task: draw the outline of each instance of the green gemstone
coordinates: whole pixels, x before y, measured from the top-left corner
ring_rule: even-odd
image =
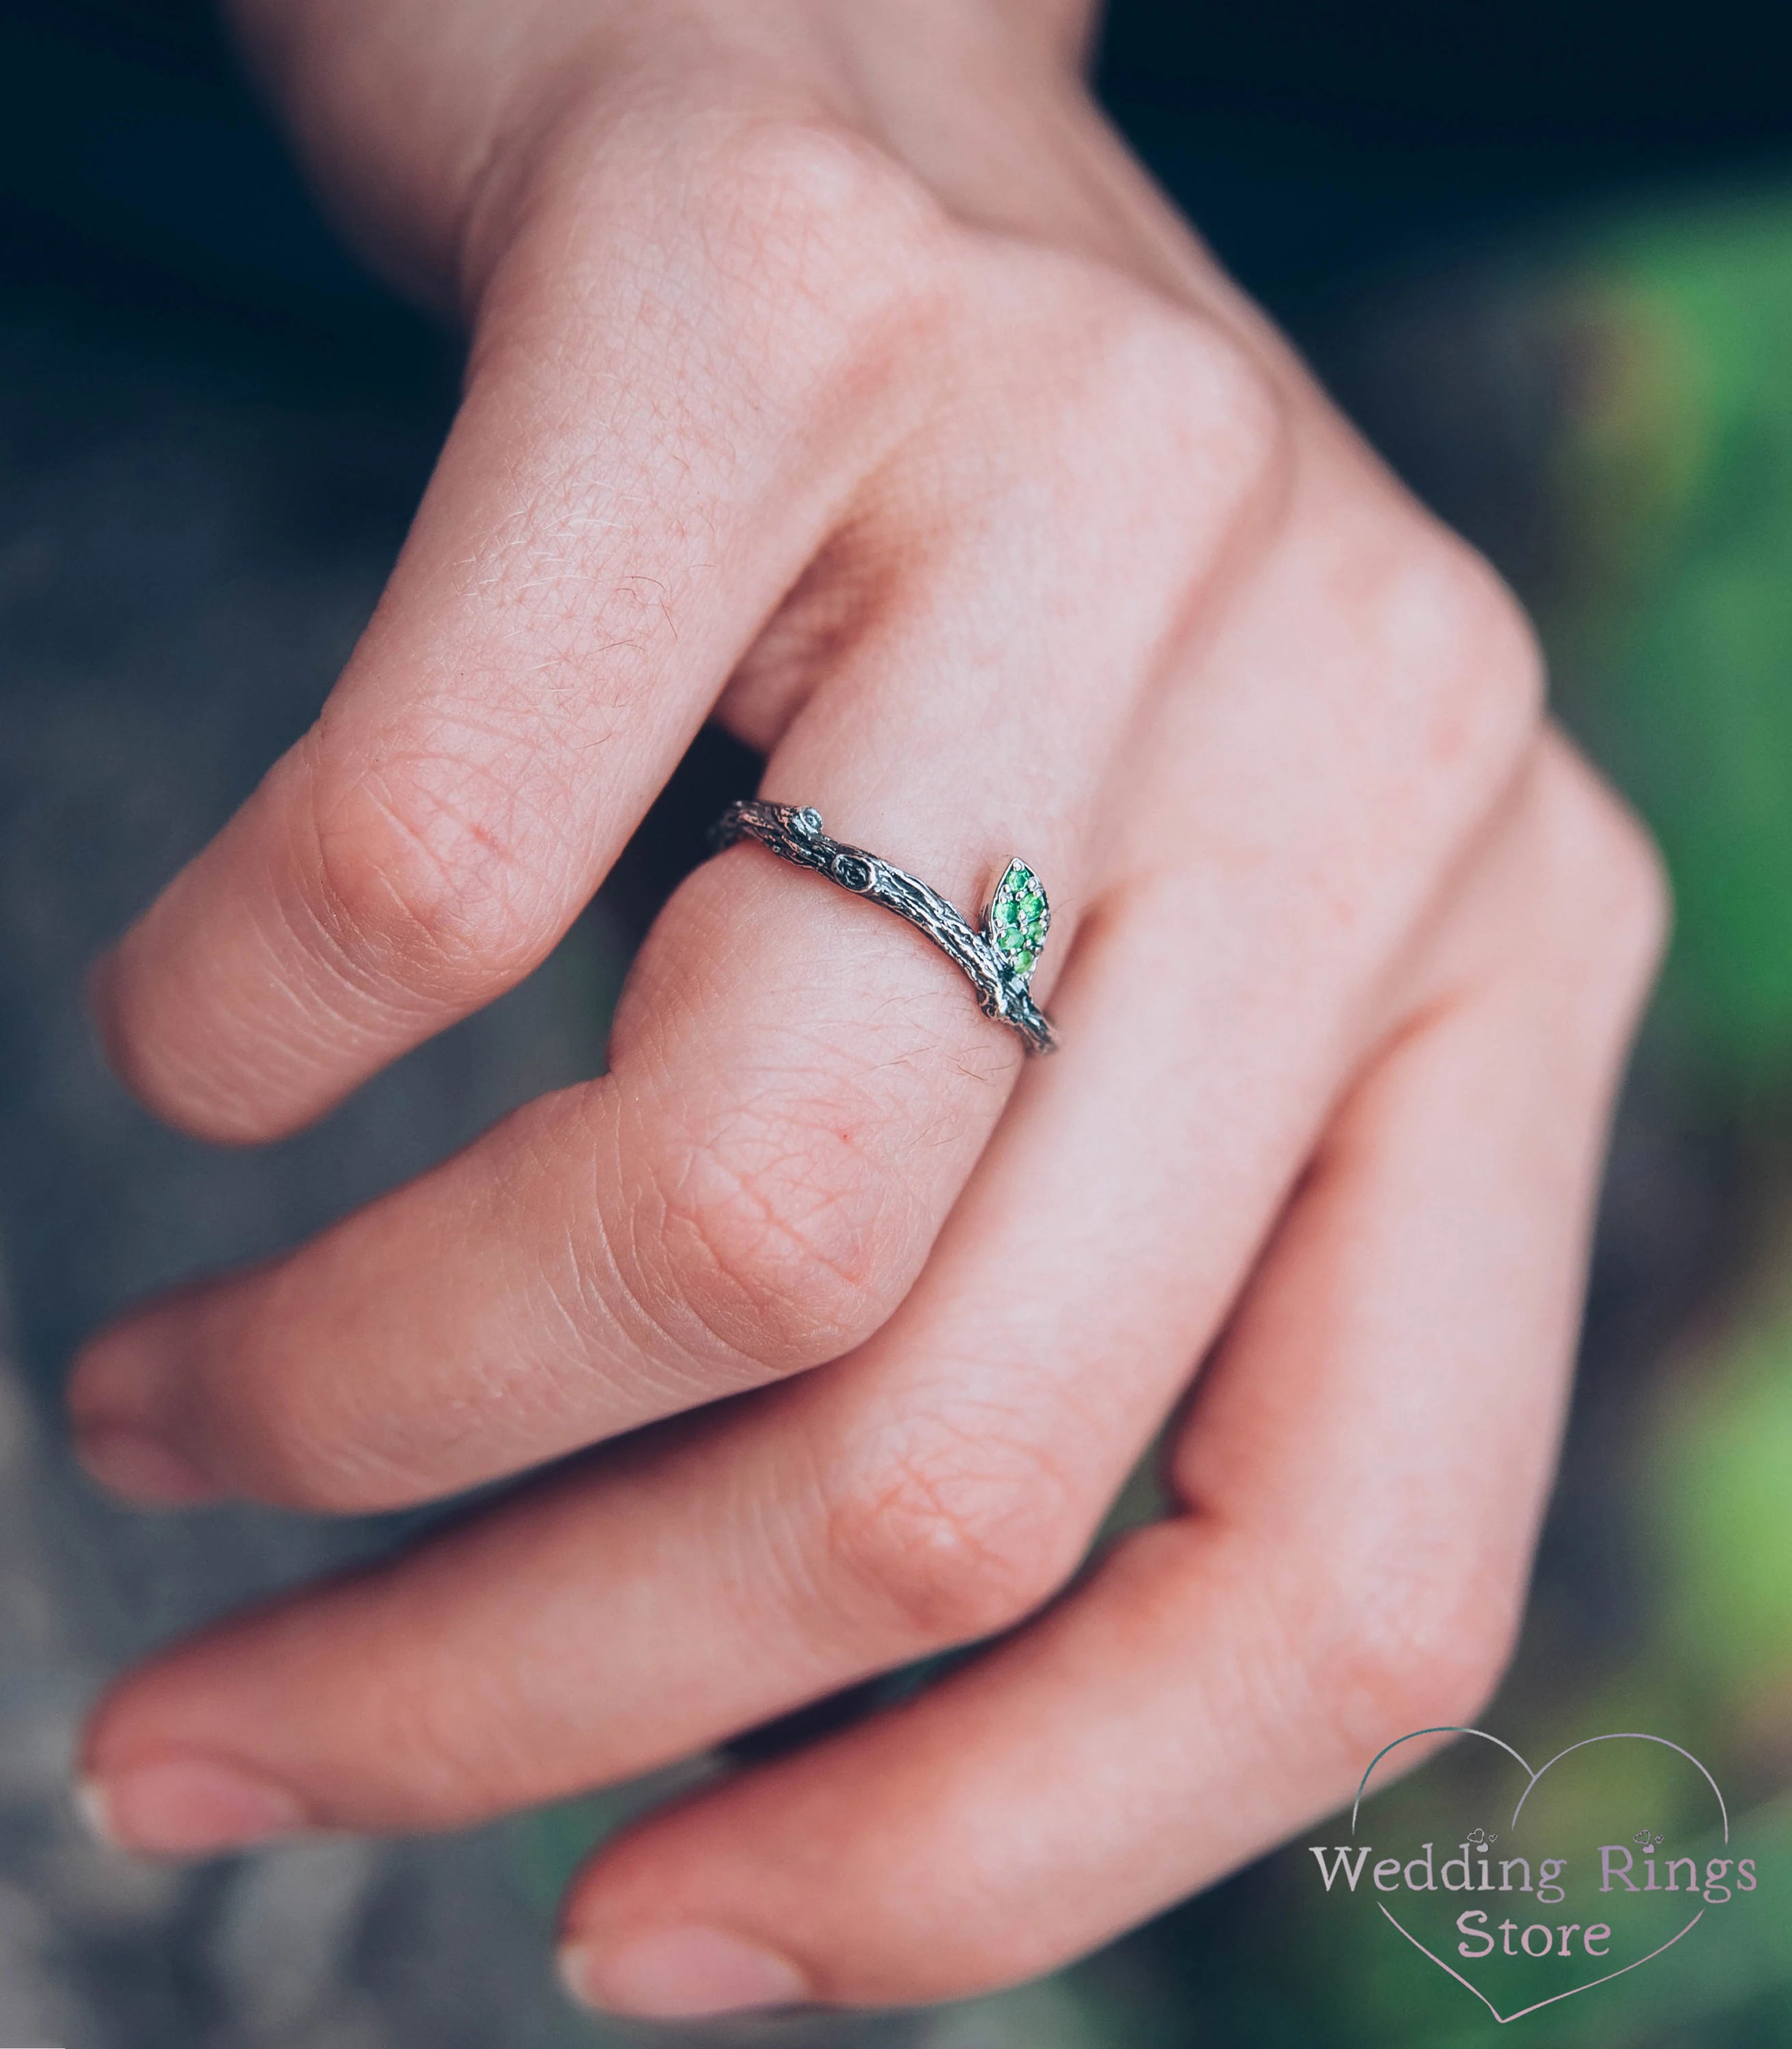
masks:
[[[985,934],[1012,970],[1024,978],[1036,962],[1049,925],[1049,907],[1042,885],[1024,863],[1010,862],[993,896],[985,923]]]

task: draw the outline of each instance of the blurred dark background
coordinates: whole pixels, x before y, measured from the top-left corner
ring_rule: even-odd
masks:
[[[181,1273],[270,1250],[453,1146],[511,1104],[599,1063],[607,1008],[653,879],[694,836],[665,817],[632,877],[524,989],[383,1077],[316,1133],[255,1156],[213,1155],[154,1129],[103,1075],[78,1007],[84,962],[208,834],[312,716],[373,601],[452,409],[457,344],[363,278],[317,217],[206,10],[172,0],[10,0],[0,25],[0,2040],[115,2049],[363,2049],[623,2040],[563,2011],[543,1964],[549,1904],[569,1860],[649,1787],[448,1841],[308,1844],[167,1872],[104,1856],[72,1825],[62,1789],[80,1707],[122,1656],[234,1600],[391,1538],[392,1530],[227,1511],[169,1521],[107,1507],[71,1472],[56,1420],[55,1389],[76,1336],[130,1297]],[[1792,1293],[1782,1279],[1792,1199],[1792,116],[1778,10],[1726,3],[1658,10],[1564,0],[1479,10],[1290,0],[1232,10],[1118,0],[1099,56],[1106,102],[1160,177],[1414,486],[1491,553],[1541,619],[1564,715],[1641,805],[1666,846],[1681,911],[1675,954],[1624,1110],[1607,1196],[1580,1397],[1522,1653],[1491,1725],[1543,1753],[1615,1719],[1677,1736],[1718,1771],[1767,1871],[1792,1879]],[[1420,1958],[1370,1953],[1284,1853],[1059,1979],[941,2013],[698,2032],[695,2039],[979,2048],[1479,2040],[1475,2008]],[[1792,2044],[1792,1954],[1763,1906],[1730,1916],[1697,1968],[1627,1981],[1527,2024],[1553,2043]]]

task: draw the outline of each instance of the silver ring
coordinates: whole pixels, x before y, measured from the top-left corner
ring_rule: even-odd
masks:
[[[787,861],[825,876],[842,887],[883,906],[915,926],[958,965],[973,985],[984,1014],[1015,1029],[1031,1053],[1050,1053],[1058,1044],[1053,1027],[1032,999],[1028,986],[1049,927],[1050,909],[1043,886],[1031,869],[1017,859],[1010,861],[993,892],[979,931],[945,898],[919,881],[865,850],[834,841],[825,834],[818,811],[759,800],[740,800],[731,805],[711,831],[712,845],[717,851],[750,837]]]

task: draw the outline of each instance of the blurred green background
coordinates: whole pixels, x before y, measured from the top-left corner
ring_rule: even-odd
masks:
[[[1792,2043],[1792,187],[1659,191],[1488,251],[1456,278],[1395,293],[1366,313],[1352,363],[1370,426],[1392,394],[1377,373],[1422,363],[1435,422],[1477,406],[1511,418],[1517,388],[1534,399],[1523,547],[1506,565],[1541,623],[1561,713],[1647,818],[1667,857],[1677,901],[1677,935],[1619,1129],[1580,1400],[1522,1650],[1484,1724],[1541,1760],[1565,1744],[1614,1728],[1662,1733],[1697,1753],[1728,1793],[1736,1845],[1760,1858],[1763,1888],[1738,1911],[1716,1911],[1670,1958],[1519,2023],[1539,2043],[1740,2044]],[[1416,1955],[1370,1955],[1344,1901],[1316,1902],[1295,1853],[1273,1859],[1219,1899],[1175,1915],[1149,1938],[1153,1954],[1186,1970],[1223,1920],[1249,1956],[1229,1977],[1238,2039],[1479,2043],[1498,2032],[1462,1991]],[[1638,1208],[1655,1203],[1655,1231],[1701,1237],[1669,1303],[1623,1269],[1647,1251]],[[1403,434],[1415,472],[1471,531],[1489,517],[1449,472],[1462,455],[1445,433],[1421,450],[1410,417]],[[1662,1157],[1677,1151],[1703,1160],[1696,1196],[1665,1180]],[[1251,1934],[1278,1922],[1293,1935],[1281,1972]],[[1482,537],[1498,554],[1516,525],[1495,518]],[[1211,1983],[1215,1947],[1190,1977]]]

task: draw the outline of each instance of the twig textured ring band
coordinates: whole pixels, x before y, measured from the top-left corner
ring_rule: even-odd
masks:
[[[818,811],[758,800],[742,800],[732,804],[712,830],[712,843],[717,852],[744,838],[756,840],[785,860],[825,876],[842,887],[881,905],[915,925],[957,964],[972,983],[984,1013],[1016,1030],[1031,1053],[1046,1053],[1055,1049],[1054,1028],[1032,999],[1028,984],[1048,930],[1050,912],[1044,888],[1031,869],[1018,860],[1011,861],[995,887],[978,931],[948,900],[924,884],[869,852],[827,838]]]

